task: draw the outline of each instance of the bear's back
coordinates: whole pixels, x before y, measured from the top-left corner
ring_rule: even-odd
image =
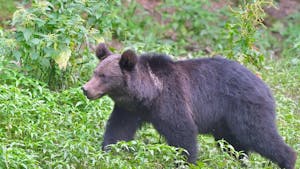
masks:
[[[230,99],[234,101],[239,100],[249,101],[255,103],[261,103],[270,102],[270,104],[274,104],[274,100],[268,86],[258,77],[245,67],[237,62],[226,59],[219,56],[210,58],[204,58],[173,61],[168,55],[154,54],[143,54],[140,59],[140,63],[144,65],[149,65],[154,74],[161,79],[163,83],[172,88],[182,88],[182,86],[190,91],[197,100],[213,101],[220,101],[221,98]],[[179,85],[176,87],[173,85]]]
[[[214,57],[212,58],[206,58],[187,60],[175,62],[189,76],[193,88],[206,88],[205,92],[206,91],[212,93],[218,92],[220,94],[244,100],[259,101],[257,98],[270,100],[269,99],[273,100],[271,93],[268,87],[259,77],[254,74],[248,69],[242,65],[237,62],[229,60],[224,58],[218,57]],[[256,97],[255,99],[252,97]]]

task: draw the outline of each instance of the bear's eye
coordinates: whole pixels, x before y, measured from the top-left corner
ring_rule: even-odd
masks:
[[[105,74],[99,74],[99,77],[104,78],[105,76]]]

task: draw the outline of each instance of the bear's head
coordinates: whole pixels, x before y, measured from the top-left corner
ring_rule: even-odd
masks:
[[[137,56],[133,50],[127,50],[120,55],[118,54],[114,54],[107,48],[105,44],[101,43],[97,46],[96,55],[100,62],[97,66],[92,77],[82,88],[83,91],[87,98],[92,100],[97,99],[107,94],[112,95],[120,94],[117,92],[123,92],[120,90],[126,86],[126,79],[128,76],[128,74],[134,71],[137,60]]]

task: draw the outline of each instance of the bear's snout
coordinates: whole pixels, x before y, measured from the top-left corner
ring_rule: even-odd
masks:
[[[85,86],[84,86],[80,89],[82,89],[83,93],[88,99],[92,99],[93,98],[89,92],[88,89],[87,90]]]
[[[90,100],[94,100],[102,97],[105,93],[101,92],[96,92],[93,90],[89,90],[88,87],[82,86],[84,87],[81,87],[82,90],[84,95]]]
[[[87,96],[87,90],[83,87],[81,87],[82,90],[85,96]]]

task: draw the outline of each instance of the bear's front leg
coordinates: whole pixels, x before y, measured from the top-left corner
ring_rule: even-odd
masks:
[[[133,113],[127,111],[115,105],[115,106],[106,125],[106,130],[104,134],[104,138],[102,146],[102,150],[106,150],[105,147],[110,144],[114,144],[119,141],[127,141],[132,140],[134,136],[136,131],[142,123],[142,119],[140,117]]]
[[[183,112],[181,112],[177,114],[173,112],[169,112],[171,113],[165,113],[160,117],[153,119],[152,123],[159,133],[165,137],[169,145],[183,148],[188,151],[188,154],[184,154],[188,157],[187,159],[189,163],[195,163],[197,159],[197,128],[192,118],[187,117],[189,116],[189,115]]]

